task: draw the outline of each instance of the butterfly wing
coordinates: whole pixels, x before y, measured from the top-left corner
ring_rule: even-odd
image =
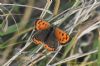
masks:
[[[54,28],[51,28],[51,32],[49,32],[49,33],[44,43],[45,43],[44,48],[45,48],[50,51],[55,51],[56,50],[58,46],[58,42],[55,36],[54,32]]]
[[[57,39],[61,45],[65,45],[69,40],[70,38],[68,34],[59,28],[55,28],[55,35]]]
[[[38,30],[44,30],[50,27],[50,24],[46,21],[41,19],[37,19],[34,24],[35,25],[35,29]]]
[[[39,44],[44,43],[45,39],[49,33],[50,32],[50,28],[49,28],[45,30],[36,31],[38,32],[33,36],[33,41],[35,44]]]

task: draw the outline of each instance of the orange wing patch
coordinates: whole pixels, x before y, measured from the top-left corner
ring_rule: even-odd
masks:
[[[61,44],[63,45],[68,42],[70,37],[69,36],[69,35],[60,29],[59,28],[55,28],[55,35],[57,39],[60,43]]]
[[[33,37],[33,42],[37,45],[42,44],[42,42],[37,40],[34,38]]]
[[[55,48],[53,48],[49,47],[46,43],[44,46],[44,48],[45,48],[49,51],[55,51]]]
[[[38,19],[35,24],[35,29],[38,30],[44,30],[50,27],[50,24],[47,22],[43,20],[39,19]]]

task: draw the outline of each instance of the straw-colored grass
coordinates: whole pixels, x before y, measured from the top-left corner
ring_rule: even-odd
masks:
[[[39,1],[35,0],[30,0],[26,1],[22,0],[23,1],[18,1],[18,3],[12,2],[14,3],[10,3],[10,1],[7,3],[0,3],[0,66],[16,66],[14,65],[21,66],[64,66],[99,66],[100,64],[100,7],[100,1],[94,0],[51,0],[43,0]],[[57,51],[55,51],[51,52],[43,48],[44,44],[43,44],[36,46],[32,40],[32,36],[34,36],[34,27],[33,22],[34,22],[36,18],[42,19],[47,21],[53,25],[55,25],[58,27],[62,28],[65,32],[69,34],[70,38],[70,42],[66,43],[66,45],[64,46],[60,45],[57,49]],[[22,4],[24,3],[25,5]]]

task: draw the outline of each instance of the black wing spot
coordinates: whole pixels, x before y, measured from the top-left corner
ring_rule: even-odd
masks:
[[[42,23],[43,26],[45,23]]]
[[[68,38],[69,37],[66,37],[66,41]]]
[[[61,34],[61,32],[58,33]]]
[[[63,39],[60,38],[59,40],[61,41]]]
[[[62,36],[64,36],[64,33],[62,33]]]

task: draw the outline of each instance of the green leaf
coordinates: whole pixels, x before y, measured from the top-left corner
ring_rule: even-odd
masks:
[[[17,31],[17,28],[15,24],[10,26],[9,26],[6,32],[0,31],[0,36],[3,36],[8,34],[13,33]],[[2,24],[0,24],[0,28],[2,28]]]

